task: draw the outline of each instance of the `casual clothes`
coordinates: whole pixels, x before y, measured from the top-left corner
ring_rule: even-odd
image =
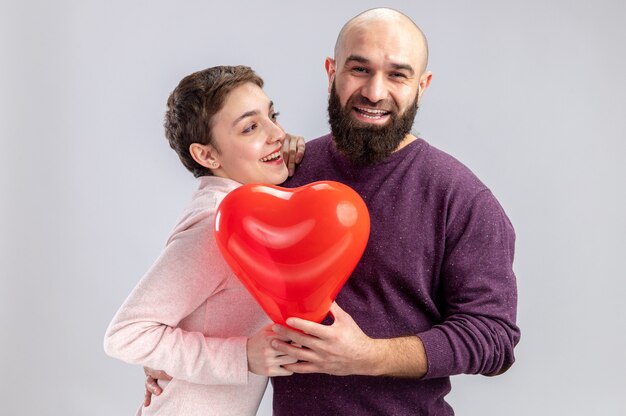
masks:
[[[229,179],[207,176],[199,178],[199,188],[169,239],[161,255],[135,288],[115,316],[108,329],[105,338],[105,351],[111,356],[130,363],[163,370],[174,378],[169,382],[159,382],[164,388],[161,396],[153,396],[149,407],[140,409],[142,415],[255,415],[266,386],[267,378],[248,372],[246,347],[247,337],[271,322],[262,310],[225,263],[215,241],[213,229],[216,209],[224,196],[240,184]]]
[[[450,390],[449,376],[463,373],[492,375],[506,370],[514,361],[513,349],[521,335],[515,323],[517,297],[515,277],[512,268],[515,233],[503,210],[488,188],[463,164],[419,138],[375,166],[355,167],[337,151],[329,135],[307,143],[304,160],[286,186],[295,187],[319,180],[335,180],[351,186],[366,202],[371,216],[371,235],[363,257],[337,298],[337,302],[371,338],[385,338],[418,335],[424,344],[428,363],[428,372],[422,379],[358,376],[339,377],[322,374],[295,375],[273,379],[275,415],[453,415],[453,410],[443,399]]]

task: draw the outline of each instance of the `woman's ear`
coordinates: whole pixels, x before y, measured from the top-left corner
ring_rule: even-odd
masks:
[[[218,158],[219,154],[213,146],[209,145],[205,145],[198,143],[192,143],[189,148],[189,151],[193,159],[200,165],[212,170],[218,169],[220,167],[220,163]]]

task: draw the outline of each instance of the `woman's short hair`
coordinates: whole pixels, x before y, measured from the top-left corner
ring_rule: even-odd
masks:
[[[229,93],[239,86],[250,82],[263,88],[263,80],[250,68],[246,66],[216,66],[193,73],[183,78],[168,98],[164,124],[165,134],[172,149],[176,151],[183,165],[197,177],[213,174],[210,170],[196,162],[191,155],[189,148],[192,143],[210,144],[219,151],[214,142],[211,130],[213,117],[221,110]]]

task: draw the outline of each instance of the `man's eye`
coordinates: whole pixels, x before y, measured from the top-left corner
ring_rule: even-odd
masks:
[[[391,77],[396,78],[406,78],[406,76],[402,73],[393,73],[392,72]]]
[[[243,130],[243,133],[249,133],[256,129],[257,128],[257,124],[255,123],[253,124],[252,124]]]
[[[354,67],[353,66],[352,71],[359,73],[366,73],[367,71],[367,69],[363,67]]]

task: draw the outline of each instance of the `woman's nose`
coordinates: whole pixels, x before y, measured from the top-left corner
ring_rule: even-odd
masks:
[[[277,124],[273,122],[272,121],[269,129],[268,132],[268,140],[267,138],[268,143],[272,143],[278,141],[283,142],[285,138],[285,133],[281,127]]]

